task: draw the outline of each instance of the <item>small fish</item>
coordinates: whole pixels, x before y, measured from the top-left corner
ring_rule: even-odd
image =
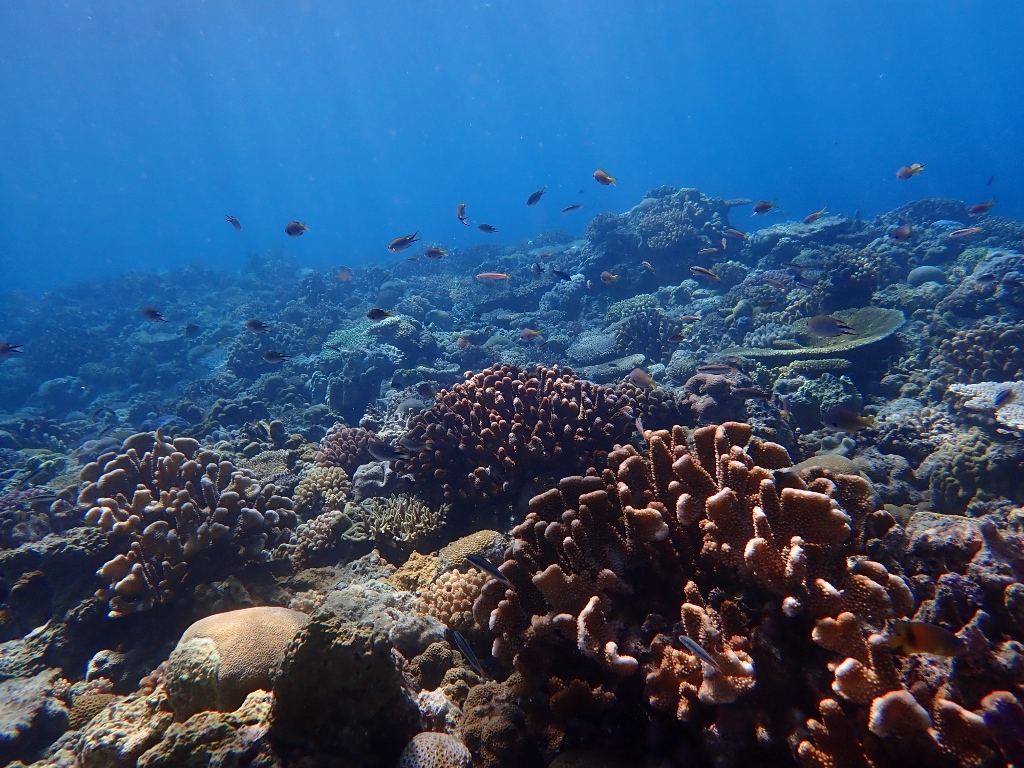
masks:
[[[730,394],[746,399],[755,398],[770,399],[771,395],[765,391],[752,387],[739,387],[730,389]]]
[[[731,239],[744,240],[748,240],[750,235],[735,229],[731,228],[724,231],[724,236]]]
[[[842,321],[829,315],[820,314],[814,316],[808,320],[807,325],[808,331],[815,335],[823,337],[837,337],[845,334],[852,335],[856,334],[856,330]]]
[[[906,242],[912,236],[912,227],[908,224],[903,224],[892,230],[887,236],[892,240],[898,242]]]
[[[897,620],[893,622],[893,634],[887,637],[889,648],[896,650],[902,649],[907,653],[923,653],[940,656],[955,656],[963,651],[963,645],[959,638],[949,630],[934,624],[915,621]]]
[[[353,273],[351,269],[346,267],[340,267],[336,275],[339,282],[344,283],[348,283],[352,279]]]
[[[641,264],[642,267],[652,273],[656,272],[655,269],[650,263],[646,261],[642,261]]]
[[[543,260],[548,260],[552,258],[553,258],[553,254],[549,252],[542,252],[540,255],[540,259]]]
[[[22,354],[24,345],[20,344],[13,344],[5,342],[0,344],[0,361],[7,360],[14,354]]]
[[[822,415],[822,422],[827,428],[847,432],[852,432],[862,428],[873,427],[875,421],[873,416],[862,416],[855,410],[841,406],[835,406]]]
[[[111,408],[107,406],[103,406],[92,412],[91,417],[94,421],[100,420],[100,417],[109,414],[115,421],[119,420],[115,411]],[[105,417],[103,420],[106,421]]]
[[[644,369],[637,367],[629,375],[629,381],[635,386],[646,389],[651,389],[656,387],[656,383]]]
[[[402,451],[397,450],[391,446],[376,438],[370,438],[367,443],[366,448],[367,452],[375,459],[381,461],[390,462],[407,459],[409,458],[408,454]]]
[[[966,228],[957,229],[947,233],[947,237],[953,239],[967,237],[981,232],[983,228],[975,226]]]
[[[406,259],[406,260],[410,262],[419,262],[420,258],[416,256],[411,256]]]
[[[768,298],[763,300],[758,303],[758,307],[765,309],[775,306],[780,302],[777,298]]]
[[[760,201],[754,204],[752,216],[762,215],[777,207],[776,206],[776,200],[774,199],[770,201]]]
[[[284,230],[289,237],[296,238],[302,235],[304,232],[309,230],[305,223],[301,223],[297,221],[291,221],[286,226]]]
[[[261,334],[266,333],[271,329],[264,322],[254,318],[245,322],[245,328],[249,331],[255,334]]]
[[[393,312],[378,308],[372,308],[366,313],[366,317],[372,321],[378,321],[393,315]]]
[[[642,420],[642,417],[637,417],[634,422],[637,429],[641,436],[644,434],[645,430]]]
[[[597,182],[602,185],[615,185],[616,177],[611,176],[601,169],[598,169],[592,174]]]
[[[682,315],[679,315],[679,320],[685,323],[699,322],[701,318],[699,315],[693,314],[686,314]]]
[[[410,437],[404,436],[398,439],[399,445],[404,449],[414,454],[420,453],[422,451],[427,447],[426,444],[415,440]],[[418,412],[421,408],[422,404],[415,400],[411,401],[414,403],[417,409],[413,412]]]
[[[151,306],[146,306],[142,308],[142,313],[146,320],[154,323],[163,322],[167,322],[166,318],[157,310]]]
[[[534,262],[530,268],[531,272],[535,275],[541,275],[544,271],[544,267],[540,263]]]
[[[716,282],[720,282],[720,277],[712,271],[699,266],[691,266],[690,271],[692,275],[705,277]]]
[[[485,558],[479,555],[473,553],[465,555],[465,559],[478,569],[492,577],[509,588],[515,589],[512,582],[500,571],[498,567]]]
[[[398,253],[403,251],[410,247],[419,240],[417,231],[410,235],[395,238],[388,246],[388,250],[393,253]]]
[[[697,367],[696,372],[713,375],[730,375],[740,373],[735,367],[723,364],[708,364]]]
[[[524,342],[528,342],[542,335],[541,331],[528,328],[524,328],[521,332],[519,336],[519,340]]]
[[[416,391],[419,396],[425,398],[431,398],[435,397],[438,391],[435,385],[428,382],[422,382],[417,385]]]
[[[680,343],[685,339],[685,335],[682,333],[676,333],[668,338],[668,343]]]
[[[225,217],[226,221],[232,225],[236,231],[241,231],[242,226],[238,219],[232,215],[226,215]]]
[[[990,186],[994,183],[996,179],[996,178],[995,174],[988,179],[987,184],[989,186]]]
[[[782,262],[780,265],[789,269],[799,272],[803,270],[808,268],[807,266],[795,263],[790,261]]]
[[[487,677],[483,669],[479,660],[466,639],[458,630],[453,630],[453,638],[458,649],[472,669],[481,677]]]
[[[545,187],[533,193],[528,197],[526,204],[531,207],[537,204],[545,193],[547,188]]]
[[[182,327],[182,335],[186,337],[193,337],[197,335],[201,332],[202,328],[198,324],[194,323],[188,323]]]
[[[896,173],[896,178],[900,180],[906,180],[923,172],[926,164],[921,164],[915,163],[908,166],[901,166]]]
[[[718,252],[718,248],[714,247],[701,248],[697,253],[699,255],[707,255],[712,254]]]
[[[510,278],[510,274],[502,273],[484,272],[476,275],[476,279],[482,281],[496,281],[509,280]]]
[[[472,343],[467,338],[463,337],[459,337],[455,343],[457,347],[463,349],[467,349],[472,347]]]
[[[727,249],[727,241],[725,237],[722,237],[720,241],[721,246],[721,250],[724,251]]]
[[[538,345],[537,344],[537,349],[541,349],[548,345],[553,340],[549,339],[542,342]]]
[[[487,223],[482,223],[477,226],[479,231],[486,233],[492,233],[499,232],[497,228]]]
[[[583,208],[585,204],[579,203],[573,204],[567,206],[563,208],[561,212],[565,213]]]
[[[463,225],[470,226],[470,224],[466,216],[466,206],[463,202],[457,205],[457,216],[459,220]]]
[[[618,275],[613,274],[606,270],[599,275],[602,282],[609,285],[614,283],[618,280]]]
[[[585,284],[587,290],[591,290],[592,288],[592,281],[589,279],[587,279]]]
[[[763,278],[765,283],[784,291],[788,286],[783,282],[773,278]]]
[[[424,252],[424,256],[432,259],[436,259],[444,257],[448,255],[447,251],[437,247],[430,247]]]
[[[820,210],[815,212],[808,215],[804,218],[804,224],[812,224],[820,218],[827,213],[827,208],[823,208]]]
[[[571,276],[565,271],[554,268],[551,269],[552,274],[562,280],[571,280]]]
[[[689,651],[713,669],[716,674],[724,674],[722,668],[709,652],[698,643],[686,635],[681,635],[678,639],[681,644]]]
[[[990,201],[973,205],[967,209],[967,214],[969,217],[976,218],[983,215],[999,201],[992,199]]]
[[[1016,398],[1016,391],[1011,387],[1007,387],[1000,390],[995,396],[993,402],[996,409],[998,409],[1013,402]]]
[[[263,358],[266,362],[273,365],[280,364],[288,360],[289,357],[280,352],[273,350],[269,350],[264,353]]]

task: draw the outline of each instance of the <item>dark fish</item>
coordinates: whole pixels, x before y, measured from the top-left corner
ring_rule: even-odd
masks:
[[[437,393],[437,388],[432,384],[428,382],[422,382],[417,385],[417,393],[420,397],[429,398],[435,397]]]
[[[458,649],[468,663],[475,672],[482,677],[487,677],[483,669],[479,660],[466,639],[459,631],[455,630],[453,633],[453,638]]]
[[[1013,402],[1016,397],[1016,391],[1011,387],[1007,387],[1000,390],[995,396],[993,402],[996,409],[998,409]]]
[[[542,189],[535,192],[530,195],[527,201],[527,206],[533,206],[537,204],[546,191],[546,187],[542,188]]]
[[[96,421],[99,421],[101,416],[108,414],[116,421],[119,421],[117,414],[113,409],[107,406],[104,406],[97,409],[91,414],[91,418]],[[103,420],[106,421],[105,417]]]
[[[563,271],[558,269],[552,268],[551,271],[555,276],[563,280],[571,280],[571,276],[567,273]]]
[[[718,674],[723,674],[723,670],[716,660],[711,656],[709,652],[698,643],[686,635],[681,635],[678,639],[681,644],[690,652],[707,664]]]
[[[371,308],[366,314],[367,318],[373,321],[378,321],[393,315],[393,312],[378,308]]]
[[[411,453],[418,453],[425,449],[427,444],[414,440],[408,436],[404,436],[398,440],[400,446]],[[411,401],[416,404],[416,408],[422,411],[424,407],[422,402],[417,401]]]
[[[498,567],[482,556],[475,554],[466,554],[465,559],[480,570],[495,579],[509,588],[514,589],[512,582],[500,571]]]
[[[280,364],[288,360],[289,357],[280,352],[273,350],[269,350],[264,353],[263,358],[266,362],[273,365]]]
[[[5,343],[0,343],[0,361],[7,360],[14,354],[19,354],[23,352],[23,344],[14,344],[3,342]]]
[[[372,438],[367,442],[366,451],[375,459],[380,461],[391,462],[410,458],[407,453],[398,451],[391,446],[376,438]]]
[[[762,215],[777,207],[776,206],[776,200],[774,199],[771,201],[760,201],[754,204],[752,215]]]
[[[424,256],[428,258],[435,259],[444,257],[448,255],[447,251],[437,247],[430,247],[424,252]]]
[[[419,240],[417,231],[410,235],[395,238],[388,246],[388,250],[393,253],[398,253],[403,251],[410,247]]]
[[[563,208],[561,212],[565,213],[583,208],[585,204],[579,203],[573,204],[567,206]]]
[[[970,217],[975,218],[984,214],[999,201],[993,199],[992,200],[970,206],[967,210],[967,215]]]
[[[813,223],[827,213],[827,208],[823,208],[820,210],[815,212],[808,215],[804,218],[804,223],[809,224]]]
[[[594,172],[593,176],[598,183],[602,185],[615,185],[616,178],[611,176],[601,169],[599,169]]]
[[[695,276],[703,276],[716,282],[720,282],[720,277],[712,271],[699,266],[691,266],[690,269],[691,274]]]
[[[230,223],[237,231],[241,231],[242,226],[238,219],[231,215],[226,215],[226,221]]]
[[[699,322],[701,318],[699,315],[693,314],[688,314],[684,315],[678,315],[681,322],[688,323]]]
[[[731,389],[731,394],[747,399],[754,398],[759,398],[770,399],[771,395],[759,389],[750,387],[739,387]]]
[[[732,239],[745,240],[749,239],[749,235],[736,229],[731,228],[724,231],[724,236]]]
[[[166,318],[157,310],[149,305],[142,308],[142,315],[149,321],[154,323],[163,322],[167,322]]]
[[[896,620],[893,624],[893,634],[887,637],[889,647],[895,650],[901,649],[908,653],[923,653],[946,657],[959,655],[963,650],[963,645],[959,638],[949,630],[934,624],[916,621]]]
[[[989,186],[991,186],[994,182],[996,180],[996,176],[994,175],[988,179],[987,184]]]
[[[908,166],[901,166],[896,173],[896,178],[900,180],[906,180],[923,172],[925,164],[914,163]]]
[[[499,232],[497,228],[487,223],[482,223],[478,225],[478,230],[485,233],[492,233]]]
[[[189,323],[182,327],[182,332],[183,336],[188,337],[192,337],[197,335],[201,332],[202,328],[198,324],[194,323]]]
[[[256,318],[248,320],[245,324],[245,328],[255,334],[261,334],[266,333],[271,329],[266,324]]]
[[[287,235],[293,238],[301,236],[304,232],[309,230],[305,223],[301,223],[297,221],[291,221],[286,226],[284,230]]]
[[[855,329],[838,319],[828,315],[821,314],[814,316],[808,320],[807,325],[808,331],[815,335],[823,337],[837,337],[845,334],[852,335],[856,334]]]
[[[890,232],[888,236],[891,239],[898,242],[906,242],[912,234],[912,227],[908,224],[904,224],[897,227]]]
[[[846,432],[853,432],[862,428],[873,427],[875,421],[873,416],[862,416],[855,410],[841,406],[835,406],[822,415],[822,423],[828,428]]]
[[[809,268],[805,265],[798,264],[790,261],[782,262],[780,265],[789,269],[797,271],[801,271]]]
[[[681,342],[685,339],[685,335],[682,333],[676,333],[668,338],[668,343],[677,343]]]
[[[544,271],[544,267],[539,263],[534,262],[530,268],[531,272],[535,275],[541,275]]]
[[[700,373],[715,375],[729,375],[739,373],[738,369],[732,366],[721,364],[710,364],[706,365],[700,366],[695,370]]]
[[[599,276],[602,281],[606,284],[610,285],[616,282],[618,278],[618,275],[613,274],[606,270],[599,275]]]
[[[628,378],[630,382],[635,386],[640,388],[649,389],[656,388],[656,384],[649,374],[643,369],[638,367],[632,370]]]
[[[460,222],[466,226],[470,226],[470,225],[466,216],[466,206],[463,202],[457,205],[457,216]]]

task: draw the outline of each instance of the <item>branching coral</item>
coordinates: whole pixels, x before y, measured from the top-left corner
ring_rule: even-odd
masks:
[[[410,549],[441,528],[444,523],[450,505],[442,505],[435,507],[416,497],[402,494],[381,498],[370,499],[359,507],[352,506],[349,508],[357,510],[356,525],[364,530],[369,537],[380,543],[388,543]]]
[[[329,431],[321,441],[319,450],[315,456],[316,463],[321,466],[336,466],[342,468],[351,475],[359,465],[373,460],[367,450],[367,446],[374,437],[373,433],[361,427],[352,427],[341,425],[337,425]]]
[[[306,517],[311,517],[321,511],[330,511],[343,509],[352,486],[347,473],[343,468],[335,466],[311,466],[304,471],[293,493],[293,497],[297,510]]]
[[[194,570],[201,570],[212,562],[233,556],[251,560],[267,559],[269,549],[288,541],[297,521],[289,499],[276,495],[275,485],[261,485],[249,470],[243,470],[187,437],[168,442],[158,433],[138,433],[124,442],[122,452],[105,454],[82,469],[78,505],[87,508],[85,523],[98,526],[126,542],[125,552],[106,563],[97,574],[111,585],[96,592],[110,603],[112,617],[149,609],[172,598]]]

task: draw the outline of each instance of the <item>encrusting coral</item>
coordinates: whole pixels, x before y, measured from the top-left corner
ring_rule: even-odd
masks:
[[[233,557],[259,561],[267,559],[271,549],[290,540],[297,521],[290,499],[277,495],[274,484],[261,485],[250,470],[239,469],[189,437],[165,441],[159,432],[137,434],[125,440],[120,453],[108,452],[82,469],[78,505],[86,508],[85,523],[99,527],[127,543],[126,550],[99,568],[98,575],[110,584],[96,595],[110,601],[110,616],[115,617],[146,610],[172,599],[194,570],[198,571],[214,560],[228,560]]]

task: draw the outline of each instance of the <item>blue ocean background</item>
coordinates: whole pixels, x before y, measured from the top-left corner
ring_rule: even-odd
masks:
[[[775,200],[792,219],[827,205],[830,212],[871,216],[920,197],[953,197],[972,203],[997,197],[1001,216],[1024,217],[1024,92],[1019,88],[1019,31],[1024,28],[1024,6],[1009,3],[759,2],[392,2],[362,3],[180,2],[176,3],[15,0],[0,8],[0,290],[37,290],[128,270],[166,269],[192,262],[235,269],[252,253],[285,252],[307,265],[357,265],[388,258],[387,242],[417,229],[425,240],[460,247],[489,238],[512,243],[554,227],[582,233],[594,212],[627,209],[658,185],[693,186],[716,196]],[[460,226],[453,211],[463,201],[474,221],[488,221],[501,230],[492,237]],[[894,179],[897,166],[926,162],[926,173],[905,183]],[[291,218],[309,223],[307,236],[289,241],[282,229]],[[598,187],[590,175],[599,166],[620,179],[617,187]],[[546,185],[546,204],[527,209],[526,196]],[[241,235],[223,221],[229,212],[243,221]],[[562,206],[583,201],[583,212],[561,215]]]

